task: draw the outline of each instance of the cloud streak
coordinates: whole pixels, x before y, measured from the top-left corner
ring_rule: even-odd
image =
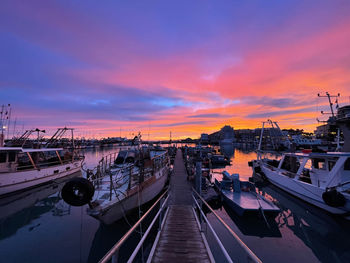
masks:
[[[30,2],[14,0],[3,1],[0,13],[0,56],[0,81],[1,103],[13,105],[14,114],[29,127],[52,127],[70,125],[105,136],[119,135],[120,127],[126,136],[138,130],[146,130],[151,127],[153,138],[166,138],[171,128],[174,137],[198,136],[202,132],[212,132],[227,124],[240,128],[252,128],[260,126],[260,122],[269,117],[273,118],[287,128],[297,125],[308,130],[314,130],[317,106],[326,104],[315,97],[317,93],[328,91],[340,92],[344,98],[349,96],[350,76],[350,20],[348,16],[350,4],[341,0],[328,2],[287,0],[279,3],[269,2],[262,5],[257,1],[243,2],[221,1],[199,1],[170,3],[161,1],[141,2],[109,2],[101,5],[91,2],[80,4],[69,1],[50,2],[37,0]]]

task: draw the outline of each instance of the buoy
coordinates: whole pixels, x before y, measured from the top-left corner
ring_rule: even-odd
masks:
[[[95,189],[94,188],[93,184],[88,180],[84,178],[78,177],[72,179],[66,183],[62,189],[61,194],[64,201],[70,205],[75,206],[81,206],[86,204],[90,202],[94,194]]]
[[[345,197],[339,192],[335,189],[331,189],[333,190],[327,190],[322,194],[322,198],[326,204],[332,207],[341,207],[345,205],[346,201]]]

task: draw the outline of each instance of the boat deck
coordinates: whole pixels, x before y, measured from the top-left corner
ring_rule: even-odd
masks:
[[[279,212],[280,210],[279,208],[272,203],[266,201],[260,197],[256,194],[249,192],[243,192],[237,193],[230,191],[226,190],[222,190],[222,193],[230,200],[231,200],[243,209],[246,210],[257,210],[262,209],[267,212],[269,211],[274,212]]]
[[[169,202],[170,206],[168,215],[166,219],[164,227],[161,232],[152,260],[152,262],[183,262],[212,262],[205,242],[198,226],[192,207],[191,185],[187,180],[187,175],[182,156],[181,150],[178,149],[174,164],[174,173],[171,178],[170,185],[171,196]]]

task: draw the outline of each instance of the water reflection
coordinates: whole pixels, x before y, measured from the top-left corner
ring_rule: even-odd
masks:
[[[220,147],[220,152],[226,157],[230,159],[234,156],[235,148],[234,149],[233,144],[222,144]]]
[[[53,216],[62,216],[66,214],[69,214],[70,208],[59,196],[59,192],[62,188],[67,180],[76,176],[80,176],[82,173],[76,173],[74,174],[49,184],[31,189],[18,194],[8,196],[0,199],[0,240],[6,238],[15,234],[18,229],[30,224],[35,220],[41,217],[42,215],[51,211]],[[30,231],[40,226],[40,223],[29,229]]]
[[[247,236],[268,237],[282,237],[280,230],[278,225],[273,217],[266,217],[266,221],[260,214],[253,215],[239,216],[228,206],[225,203],[223,206],[226,212],[230,217],[239,229],[240,229],[241,233]]]
[[[217,199],[212,199],[208,201],[208,203],[212,209],[217,210],[222,210],[222,207],[226,213],[239,229],[241,233],[247,236],[268,237],[280,237],[282,236],[279,230],[278,224],[276,222],[274,217],[266,217],[267,223],[261,215],[257,214],[253,214],[242,216],[237,215],[225,202],[220,199],[222,198],[215,198]],[[210,210],[205,206],[203,206],[203,211],[207,214],[211,214]]]
[[[278,205],[282,211],[276,219],[279,228],[288,228],[297,237],[304,242],[304,244],[310,248],[318,259],[322,262],[350,262],[350,251],[346,241],[349,240],[350,232],[350,227],[349,223],[343,219],[328,214],[324,211],[318,208],[308,204],[298,199],[293,197],[272,185],[268,185],[260,188],[265,197],[273,199]]]

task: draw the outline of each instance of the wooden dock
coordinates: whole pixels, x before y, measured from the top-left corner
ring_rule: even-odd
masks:
[[[191,184],[187,180],[187,175],[181,151],[178,149],[174,164],[174,173],[170,182],[170,189],[169,212],[162,230],[152,258],[152,262],[165,262],[169,263],[174,262],[213,262],[213,258],[207,244],[204,236],[201,232],[198,224],[196,220],[192,206]]]

